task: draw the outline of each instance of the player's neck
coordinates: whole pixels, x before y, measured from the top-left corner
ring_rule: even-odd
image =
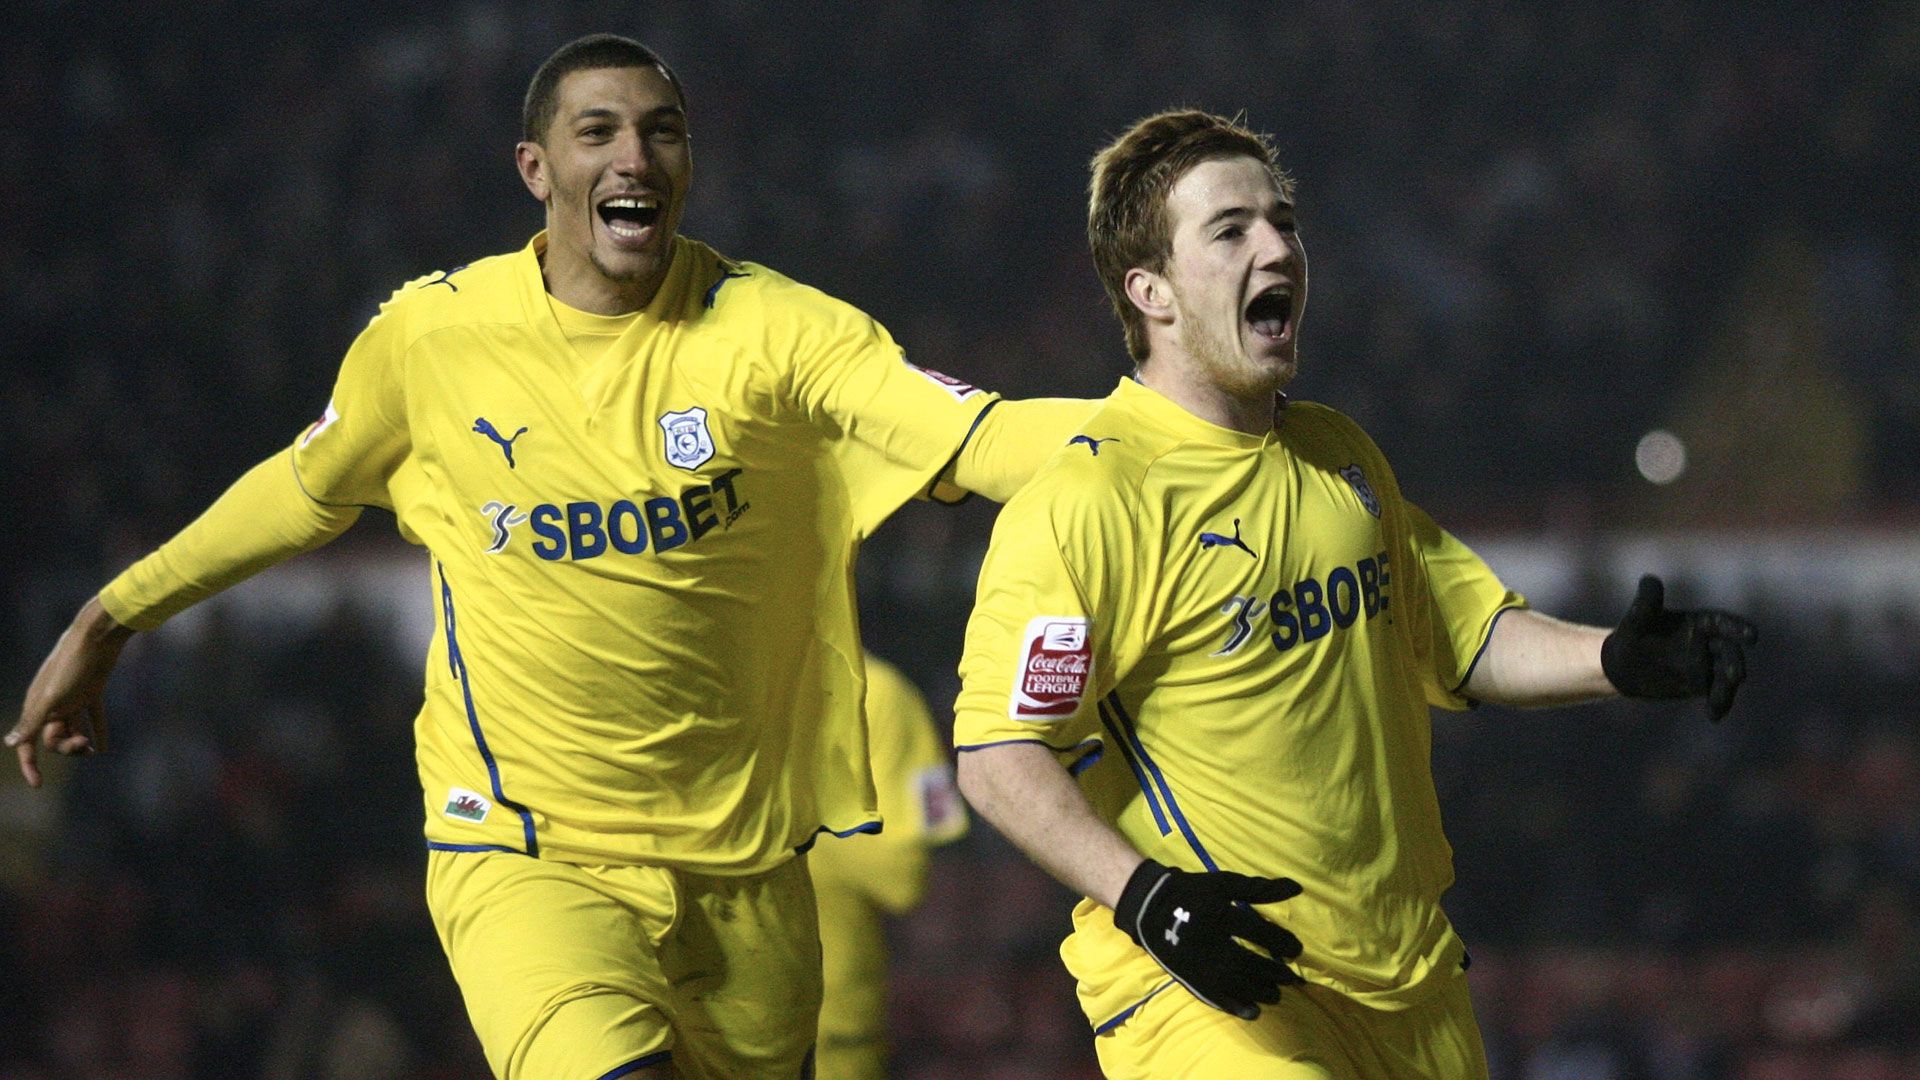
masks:
[[[555,299],[576,310],[604,316],[620,316],[643,310],[650,304],[664,282],[671,265],[670,259],[655,273],[630,280],[616,280],[605,275],[585,253],[565,251],[550,243],[541,261],[543,276],[547,290]]]
[[[1241,391],[1230,388],[1213,379],[1188,357],[1163,357],[1157,352],[1138,366],[1134,378],[1143,385],[1154,390],[1199,418],[1215,425],[1255,436],[1263,436],[1274,428],[1277,386],[1260,386]]]

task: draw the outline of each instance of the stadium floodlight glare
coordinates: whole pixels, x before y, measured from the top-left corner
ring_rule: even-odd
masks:
[[[1687,464],[1687,452],[1684,442],[1674,433],[1664,430],[1650,431],[1640,439],[1635,452],[1635,463],[1641,475],[1651,483],[1664,486],[1672,483],[1684,474]]]

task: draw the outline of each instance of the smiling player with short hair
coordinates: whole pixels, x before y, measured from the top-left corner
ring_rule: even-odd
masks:
[[[1487,1070],[1464,979],[1465,948],[1438,904],[1453,875],[1430,769],[1430,706],[1558,704],[1607,696],[1711,696],[1716,718],[1730,708],[1753,627],[1724,612],[1666,612],[1652,578],[1618,630],[1570,625],[1533,612],[1464,546],[1403,497],[1380,451],[1352,421],[1325,406],[1286,401],[1309,284],[1292,189],[1265,138],[1221,117],[1185,110],[1145,118],[1095,158],[1088,229],[1097,269],[1123,325],[1136,370],[1001,513],[980,576],[955,711],[961,788],[982,817],[1083,897],[1062,954],[1078,985],[1107,1077],[1318,1080],[1364,1076],[1484,1078]]]
[[[859,542],[904,501],[942,481],[1004,500],[1087,415],[1088,402],[1010,402],[909,363],[884,329],[852,306],[677,234],[693,175],[685,94],[666,64],[637,42],[602,34],[562,46],[532,79],[516,161],[526,188],[545,206],[546,228],[521,250],[418,279],[396,292],[348,350],[327,410],[289,449],[254,468],[186,530],[118,577],[84,607],[36,676],[9,741],[37,786],[36,747],[74,754],[105,747],[101,692],[125,638],[270,565],[334,538],[369,505],[393,510],[404,537],[429,549],[436,623],[415,739],[426,808],[429,906],[491,1067],[506,1080],[800,1076],[813,1044],[821,977],[813,895],[802,855],[821,831],[845,834],[880,828],[868,759],[851,567]]]

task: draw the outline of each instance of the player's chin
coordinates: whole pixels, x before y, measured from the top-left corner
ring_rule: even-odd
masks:
[[[1248,342],[1247,355],[1250,367],[1271,382],[1274,390],[1283,389],[1294,378],[1298,368],[1297,352],[1291,340],[1281,343],[1268,342],[1256,336]]]
[[[593,253],[593,262],[602,275],[612,281],[624,282],[642,280],[658,273],[662,265],[662,258],[650,249],[637,251],[605,245],[597,245]]]

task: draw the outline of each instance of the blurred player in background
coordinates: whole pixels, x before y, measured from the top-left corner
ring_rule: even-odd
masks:
[[[1403,497],[1380,451],[1351,420],[1327,407],[1286,401],[1309,282],[1292,191],[1265,138],[1211,114],[1176,111],[1145,119],[1095,158],[1088,228],[1097,268],[1123,324],[1137,370],[998,517],[969,627],[956,716],[960,785],[981,815],[1084,899],[1063,948],[1108,1077],[1305,1080],[1363,1077],[1485,1078],[1487,1069],[1466,986],[1466,950],[1438,904],[1453,875],[1430,769],[1430,705],[1553,705],[1623,694],[1644,697],[1710,696],[1715,719],[1731,708],[1753,627],[1728,613],[1667,611],[1651,577],[1617,630],[1571,625],[1531,611],[1469,550]]]
[[[867,684],[866,711],[874,777],[885,830],[876,835],[823,840],[808,854],[820,918],[824,984],[816,1062],[818,1080],[885,1080],[888,956],[883,916],[904,914],[919,906],[926,893],[930,849],[964,837],[969,821],[954,781],[949,752],[918,689],[900,670],[869,653],[866,657]]]
[[[820,982],[815,906],[803,855],[821,831],[843,834],[880,828],[859,704],[864,689],[850,571],[859,542],[905,500],[939,487],[1005,499],[1088,414],[1088,403],[1004,402],[956,380],[910,366],[884,329],[849,305],[676,234],[693,176],[685,94],[670,69],[637,42],[602,34],[562,46],[536,72],[525,99],[516,164],[547,225],[524,249],[417,279],[397,291],[348,350],[327,409],[291,446],[248,472],[199,519],[89,600],[39,670],[9,738],[29,783],[39,784],[36,748],[76,755],[106,747],[102,689],[127,638],[270,565],[335,538],[369,505],[392,510],[404,537],[429,549],[436,618],[415,742],[425,798],[429,906],[490,1066],[506,1080],[802,1076],[815,1038]],[[316,812],[327,828],[355,828],[351,805]]]

